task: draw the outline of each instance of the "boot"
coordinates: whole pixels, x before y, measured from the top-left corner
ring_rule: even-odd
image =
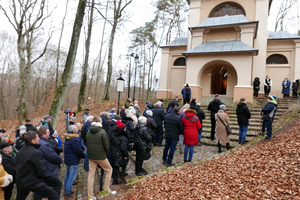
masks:
[[[226,143],[226,147],[228,151],[230,148],[230,147],[229,143]]]
[[[221,153],[222,152],[221,147],[221,145],[219,141],[218,142],[218,146],[219,150],[218,153]]]
[[[184,163],[188,162],[188,160],[186,159],[184,159]]]

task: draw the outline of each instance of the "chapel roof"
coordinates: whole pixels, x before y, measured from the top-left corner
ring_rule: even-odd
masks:
[[[296,35],[286,32],[276,32],[268,31],[268,40],[277,40],[292,39],[300,39],[300,36]]]
[[[175,39],[170,43],[164,46],[160,46],[161,48],[166,47],[170,47],[183,46],[187,46],[188,41],[188,37],[179,37]]]
[[[191,28],[203,28],[219,26],[223,26],[236,24],[240,24],[253,23],[253,22],[246,18],[243,14],[238,14],[240,15],[227,15],[219,17],[213,17],[207,18],[204,20],[198,25]],[[255,21],[254,23],[256,23]]]
[[[256,56],[258,52],[258,50],[248,45],[237,39],[230,39],[228,40],[220,40],[208,41],[204,42],[198,46],[187,51],[181,54],[184,54],[182,55],[191,54],[210,53],[220,53],[239,52],[254,52]]]

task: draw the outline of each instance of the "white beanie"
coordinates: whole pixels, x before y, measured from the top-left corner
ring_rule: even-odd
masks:
[[[131,118],[132,116],[132,114],[130,110],[126,109],[125,111],[126,115],[126,117]]]
[[[147,118],[143,116],[141,116],[138,118],[139,122],[144,124],[147,120]]]
[[[150,110],[146,110],[146,115],[148,116],[152,116],[153,114],[154,113]]]
[[[223,104],[222,103],[219,107],[220,110],[226,110],[226,106]]]

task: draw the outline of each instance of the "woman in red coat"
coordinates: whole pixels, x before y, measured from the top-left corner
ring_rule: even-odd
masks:
[[[191,162],[194,150],[194,146],[198,144],[198,130],[201,129],[202,126],[197,116],[196,115],[196,111],[193,109],[188,109],[185,111],[185,115],[182,117],[182,121],[184,126],[184,142],[185,146],[184,155],[184,162]],[[189,158],[187,161],[187,156],[189,150]]]

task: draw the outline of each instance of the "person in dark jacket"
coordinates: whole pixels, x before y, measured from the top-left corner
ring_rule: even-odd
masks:
[[[283,98],[290,98],[290,90],[291,82],[287,79],[289,78],[285,78],[283,82],[282,83],[282,90]]]
[[[215,114],[218,112],[219,108],[220,105],[223,104],[220,100],[220,98],[218,94],[216,94],[214,100],[210,102],[207,109],[211,112],[210,121],[211,119],[211,139],[212,141],[215,140],[215,131],[216,125]]]
[[[115,115],[110,122],[108,127],[107,134],[109,141],[111,144],[111,140],[114,129],[117,127],[117,121],[122,119],[121,118],[119,115]]]
[[[2,156],[2,164],[5,171],[9,174],[13,176],[13,181],[7,186],[2,188],[4,192],[4,194],[5,200],[10,200],[12,195],[12,192],[14,185],[16,181],[16,168],[17,170],[15,158],[11,155],[12,147],[12,143],[6,142],[0,142],[0,147],[1,151],[0,152]]]
[[[43,125],[39,130],[39,135],[40,139],[38,143],[39,144],[41,145],[39,149],[38,150],[42,152],[46,169],[46,175],[44,178],[44,182],[49,186],[53,188],[53,189],[58,195],[60,198],[60,193],[62,185],[62,184],[61,180],[57,177],[59,166],[62,162],[62,158],[55,152],[54,148],[48,141],[49,136],[50,132],[48,126]],[[34,194],[34,199],[38,200],[43,198],[37,194]]]
[[[109,124],[109,120],[108,116],[109,118],[109,113],[107,112],[102,112],[100,115],[102,122],[102,127],[106,132]]]
[[[251,114],[248,108],[246,103],[246,99],[245,98],[241,98],[239,103],[238,104],[236,109],[236,113],[238,121],[239,129],[239,144],[245,144],[246,134],[248,130],[249,120],[251,118]]]
[[[254,97],[258,97],[258,92],[260,89],[260,82],[258,77],[256,77],[253,82]]]
[[[190,105],[190,109],[195,109],[196,105],[196,98],[192,98]]]
[[[76,178],[79,163],[81,158],[85,158],[84,150],[84,146],[82,143],[80,137],[79,139],[78,128],[74,125],[70,125],[68,129],[74,133],[68,133],[64,134],[65,138],[64,149],[64,161],[67,166],[67,170],[64,181],[65,185],[65,198],[73,198],[73,197],[72,190],[71,192],[73,182]]]
[[[152,142],[154,145],[155,141],[155,135],[156,129],[157,127],[155,122],[153,118],[153,112],[151,110],[147,110],[146,112],[146,116],[145,116],[147,119],[147,124],[146,124],[148,131],[152,137]]]
[[[125,106],[122,106],[121,109],[120,113],[121,119],[122,119],[126,117],[125,108],[126,110]]]
[[[111,148],[111,153],[110,157],[113,168],[113,185],[117,185],[122,184],[122,183],[123,182],[118,180],[119,170],[120,166],[122,169],[122,177],[123,177],[129,174],[125,173],[127,164],[128,162],[128,153],[127,148],[128,142],[126,132],[126,125],[119,120],[117,120],[117,126],[113,131],[111,141],[110,150]]]
[[[149,159],[151,155],[150,154],[151,149],[146,147],[148,147],[152,144],[151,143],[152,140],[151,135],[150,135],[146,126],[147,122],[147,118],[143,116],[140,116],[138,120],[140,120],[139,121],[136,127],[135,136],[136,155],[135,172],[137,176],[146,175],[146,173],[142,172],[142,169],[143,161]]]
[[[202,134],[203,124],[203,120],[206,118],[204,113],[202,109],[200,109],[200,103],[197,103],[195,107],[195,109],[197,113],[196,116],[197,114],[198,119],[199,119],[202,126],[201,129],[198,130],[198,145],[196,146],[202,146],[203,144],[201,142]]]
[[[264,141],[267,141],[272,140],[272,124],[276,113],[277,103],[274,98],[272,95],[269,95],[267,98],[267,105],[259,111],[263,112],[263,127],[264,125],[267,129],[267,135]],[[264,129],[261,131],[263,131],[262,133],[264,136]],[[276,104],[274,103],[276,102]]]
[[[182,97],[183,99],[183,104],[185,105],[186,103],[190,103],[191,95],[191,89],[190,89],[188,84],[184,85],[186,86],[181,90]]]
[[[153,118],[157,127],[156,130],[156,134],[155,132],[156,138],[155,143],[153,144],[155,147],[156,143],[158,146],[162,146],[163,134],[163,126],[162,128],[163,121],[165,117],[165,113],[164,112],[161,108],[161,104],[162,104],[159,100],[156,104],[156,105],[152,111],[153,113]]]
[[[15,132],[15,138],[16,138],[20,137],[20,132],[21,130],[25,130],[26,133],[26,126],[22,125],[20,126],[19,127]]]
[[[126,112],[127,110],[126,115],[126,117],[122,119],[122,123],[124,123],[125,124],[127,128],[126,129],[127,138],[128,138],[129,147],[128,147],[130,151],[133,149],[135,139],[134,136],[135,136],[134,133],[135,130],[134,127],[133,119],[130,117],[132,117],[132,113],[127,111],[129,111],[127,108]]]
[[[16,164],[17,168],[16,175],[17,196],[16,200],[25,200],[28,195],[30,191],[44,198],[48,198],[48,200],[59,200],[59,196],[54,190],[44,183],[44,179],[46,176],[46,168],[42,152],[37,149],[41,146],[37,143],[39,142],[39,138],[37,133],[33,131],[30,131],[24,135],[25,146],[20,150],[16,157]]]
[[[86,135],[89,130],[91,126],[91,124],[93,120],[94,116],[90,115],[91,116],[87,116],[86,120],[83,126],[82,127],[81,132],[81,136],[83,140],[84,145],[87,146],[86,141]],[[89,171],[89,163],[87,153],[87,148],[85,154],[86,156],[84,160],[84,169],[85,171]]]
[[[57,140],[58,136],[58,132],[56,130],[53,135],[49,135],[48,141],[52,146],[57,154],[60,155],[60,153],[64,152],[63,151],[63,149],[59,147],[58,142],[58,138]]]
[[[175,96],[175,98],[168,105],[166,109],[166,115],[168,111],[171,106],[171,103],[173,104],[174,103],[175,106],[179,107],[179,103],[178,103],[178,96]],[[172,103],[172,102],[174,102]],[[174,107],[174,106],[173,107]]]
[[[166,114],[171,114],[173,110],[173,109],[176,105],[174,101],[171,101],[169,104],[170,106],[166,112]]]
[[[19,137],[18,138],[14,140],[13,147],[13,148],[15,155],[16,155],[25,144],[24,140],[23,139],[23,135],[26,131],[25,130],[21,130],[19,133]]]
[[[171,114],[166,115],[166,116],[164,120],[165,134],[166,138],[165,147],[163,153],[163,164],[166,164],[169,168],[169,166],[173,166],[176,164],[172,163],[172,162],[177,143],[179,140],[179,135],[183,133],[183,125],[182,120],[179,116],[178,114],[180,109],[179,107],[175,106]]]
[[[26,132],[31,131],[37,131],[33,125],[32,124],[30,119],[26,119],[26,121],[24,122],[26,122],[25,126],[26,128]]]
[[[94,117],[91,127],[87,134],[87,137],[86,137],[88,153],[89,165],[90,168],[88,176],[88,198],[92,198],[94,196],[93,189],[95,173],[98,164],[106,173],[103,190],[109,190],[110,188],[110,184],[112,173],[112,168],[108,160],[110,145],[109,147],[109,142],[106,131],[102,128],[102,122],[100,117]]]
[[[46,125],[50,128],[49,129],[51,136],[53,134],[55,130],[53,128],[51,124],[52,118],[51,116],[47,116],[43,118],[40,123],[40,126],[45,125]]]

